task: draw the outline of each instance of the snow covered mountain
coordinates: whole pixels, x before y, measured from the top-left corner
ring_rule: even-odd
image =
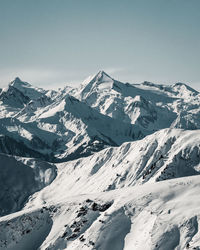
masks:
[[[183,83],[176,83],[170,86],[145,82],[141,84],[123,83],[114,79],[101,70],[94,76],[88,78],[76,89],[69,87],[55,91],[40,89],[17,78],[0,92],[0,217],[0,249],[26,250],[45,249],[69,249],[130,250],[135,249],[146,250],[200,249],[199,225],[200,219],[198,194],[200,190],[200,93]]]
[[[199,111],[200,97],[198,92],[185,84],[177,83],[171,86],[157,85],[152,83],[146,82],[142,84],[131,84],[127,83],[125,84],[115,80],[102,71],[99,72],[99,73],[83,85],[76,94],[77,98],[81,99],[100,112],[109,116],[123,120],[128,123],[139,125],[142,129],[146,129],[154,133],[154,131],[172,126],[172,127],[188,129],[196,129],[200,128],[199,119],[200,109]]]
[[[104,115],[91,108],[86,104],[78,100],[71,96],[67,95],[59,102],[53,103],[49,108],[48,104],[37,113],[33,120],[33,118],[28,109],[28,115],[30,115],[30,121],[22,122],[23,116],[21,113],[11,118],[1,118],[0,132],[2,135],[0,148],[1,152],[20,156],[37,157],[37,153],[41,157],[50,161],[73,159],[91,154],[93,152],[101,150],[106,146],[117,146],[126,141],[130,141],[144,136],[138,127]],[[10,140],[19,145],[21,150],[19,152],[19,147],[10,148],[10,143],[5,142]]]

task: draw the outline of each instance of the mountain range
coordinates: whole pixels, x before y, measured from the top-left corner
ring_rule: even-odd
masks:
[[[199,205],[200,177],[200,93],[184,83],[176,83],[172,85],[155,84],[147,81],[140,84],[124,83],[116,80],[103,71],[99,71],[96,75],[89,77],[78,88],[66,87],[57,91],[35,87],[17,77],[5,88],[0,91],[0,202],[0,249],[26,250],[45,249],[55,249],[144,250],[200,249],[199,223],[200,219]]]

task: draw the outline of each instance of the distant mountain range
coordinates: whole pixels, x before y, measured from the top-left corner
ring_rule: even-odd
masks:
[[[3,89],[0,95],[1,108],[0,139],[0,152],[26,157],[35,157],[44,159],[54,162],[76,159],[82,156],[87,156],[108,146],[119,146],[124,142],[140,139],[161,129],[167,128],[200,129],[199,93],[186,85],[178,83],[171,86],[156,85],[151,83],[145,82],[139,85],[133,85],[116,81],[101,70],[100,72],[79,88],[75,89],[66,88],[58,92],[54,91],[48,91],[34,87],[28,83],[22,81],[18,78],[11,82],[6,89]]]

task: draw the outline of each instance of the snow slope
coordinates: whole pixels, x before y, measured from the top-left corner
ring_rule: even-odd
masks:
[[[24,244],[28,245],[26,237],[35,238],[35,232],[40,230],[38,225],[44,220],[48,222],[47,229],[48,235],[41,244],[39,249],[105,249],[187,249],[188,244],[193,247],[200,245],[200,239],[198,233],[199,214],[198,210],[199,202],[198,196],[199,188],[200,141],[196,139],[200,131],[189,131],[170,129],[157,132],[139,141],[124,144],[120,147],[107,149],[88,157],[65,163],[57,164],[58,174],[56,178],[50,185],[31,196],[23,211],[8,217],[3,217],[2,228],[8,222],[17,226],[17,232],[10,229],[9,224],[5,229],[9,233],[1,240],[5,246],[5,239],[16,249],[25,249]],[[23,217],[29,222],[21,223]],[[40,237],[37,242],[41,242]],[[37,237],[41,236],[39,232]],[[193,177],[190,175],[198,175]],[[10,237],[14,237],[14,241]],[[37,249],[33,247],[29,249]],[[171,181],[167,180],[173,178]]]
[[[88,193],[105,192],[110,190],[139,185],[149,182],[152,183],[168,179],[183,177],[187,176],[198,175],[200,171],[200,138],[198,138],[200,131],[186,131],[174,129],[172,130],[163,130],[135,142],[124,143],[121,147],[109,148],[96,153],[91,156],[60,164],[57,164],[58,171],[58,175],[54,182],[39,193],[31,197],[37,204],[39,199],[50,199],[53,197],[54,202],[57,199],[64,200],[66,196],[70,196]],[[65,195],[63,198],[61,194]]]
[[[199,210],[200,202],[198,197],[200,190],[200,177],[196,176],[165,181],[154,184],[145,184],[141,186],[121,189],[107,192],[81,195],[71,197],[67,197],[59,202],[48,201],[42,206],[38,204],[37,208],[26,209],[20,212],[5,216],[0,218],[0,226],[1,230],[0,239],[0,249],[13,249],[17,250],[28,249],[80,249],[127,250],[160,249],[164,250],[175,249],[199,249],[200,242],[199,231],[199,225],[200,215]]]

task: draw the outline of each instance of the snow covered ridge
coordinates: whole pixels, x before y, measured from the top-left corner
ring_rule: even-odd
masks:
[[[114,79],[101,70],[98,74],[86,80],[78,89],[74,89],[67,87],[58,91],[49,91],[38,88],[17,78],[12,82],[0,94],[0,134],[2,134],[0,141],[0,152],[26,157],[36,157],[48,160],[54,162],[71,160],[90,155],[109,146],[119,146],[124,142],[140,139],[161,129],[167,128],[200,129],[200,94],[185,84],[178,83],[171,86],[157,85],[152,83],[146,82],[142,84],[135,84],[123,83]],[[9,148],[12,141],[16,146]]]
[[[0,249],[19,250],[95,249],[100,250],[167,250],[200,249],[199,225],[200,221],[199,205],[200,177],[200,93],[183,83],[177,83],[170,86],[145,82],[141,84],[123,83],[111,77],[102,70],[94,76],[90,77],[77,89],[67,87],[54,91],[37,88],[17,78],[0,92]]]
[[[32,196],[33,200],[31,204],[40,202],[41,196],[46,200],[52,197],[53,201],[65,200],[65,197],[89,193],[106,192],[111,190],[140,185],[149,182],[153,183],[175,178],[195,175],[199,175],[200,171],[200,130],[192,131],[186,131],[174,129],[173,130],[165,129],[148,136],[141,140],[125,143],[118,147],[111,147],[96,153],[91,156],[64,163],[57,164],[58,174],[53,183],[41,191],[41,195]]]

